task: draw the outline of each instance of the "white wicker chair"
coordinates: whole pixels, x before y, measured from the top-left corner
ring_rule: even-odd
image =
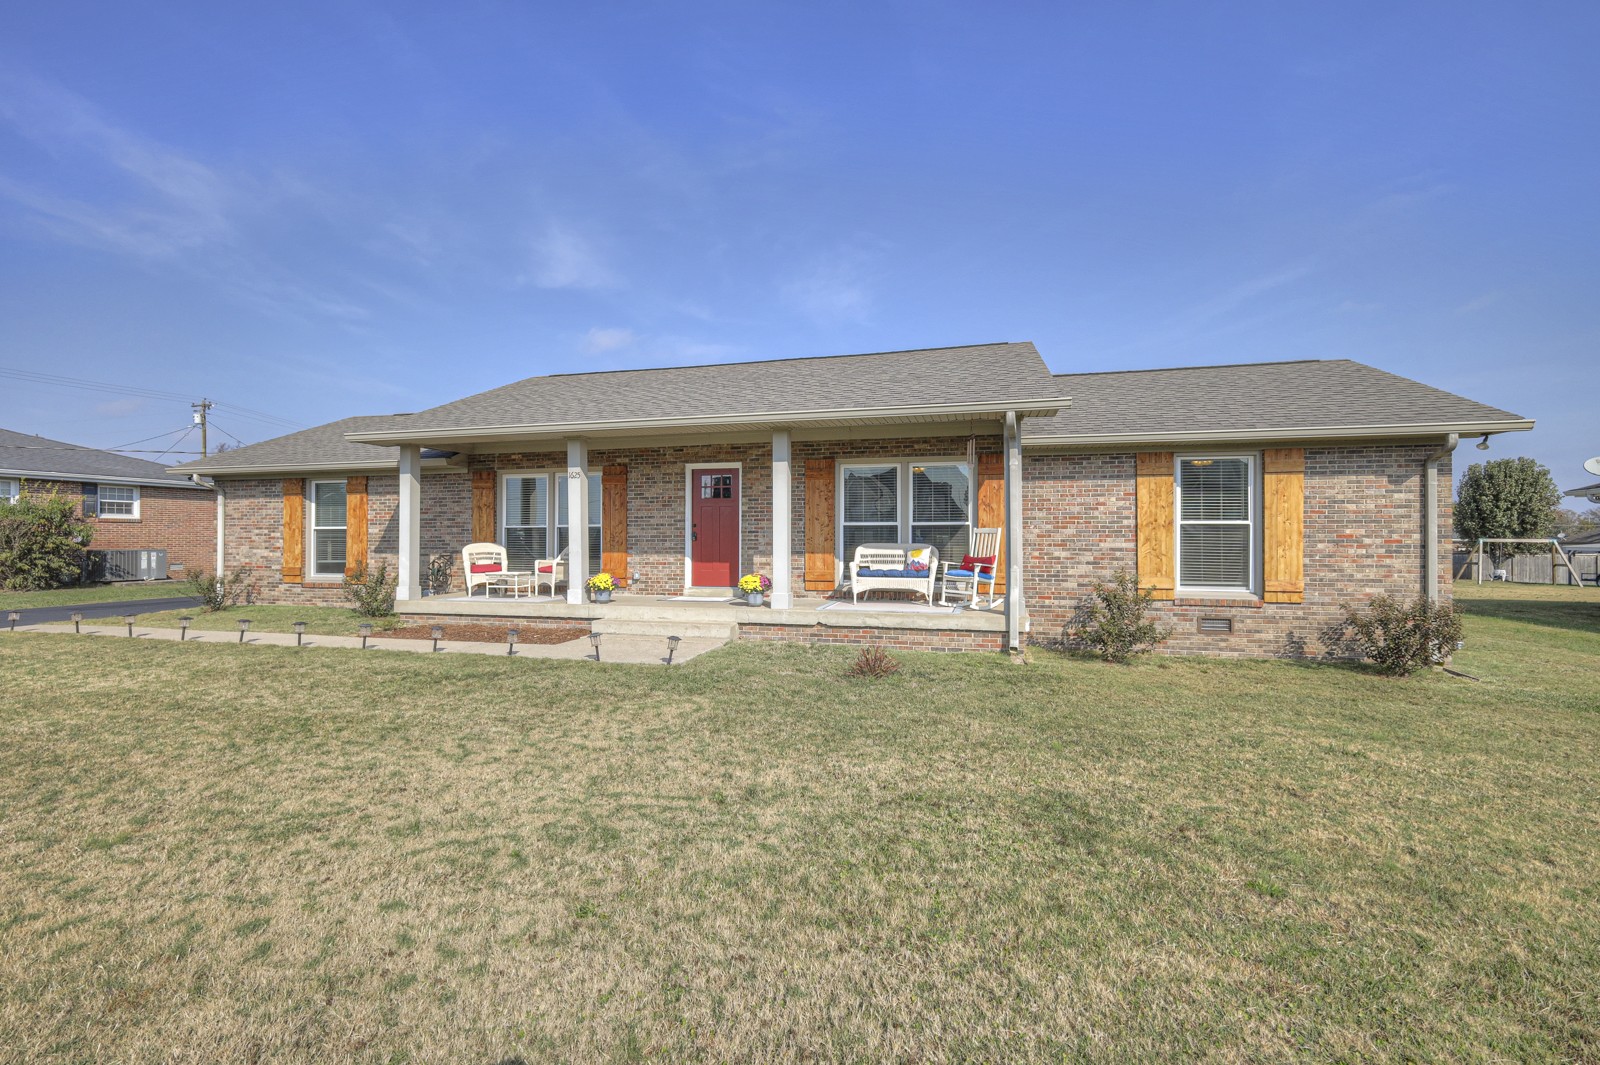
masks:
[[[544,584],[549,583],[550,593],[554,597],[557,583],[568,583],[568,557],[569,549],[564,549],[552,559],[541,559],[536,561],[534,572],[534,588],[536,596]]]
[[[469,599],[477,586],[484,586],[486,599],[493,588],[515,587],[516,579],[530,577],[528,571],[513,571],[509,569],[506,549],[498,543],[481,542],[468,545],[462,550],[463,572]]]
[[[973,529],[967,554],[974,558],[992,558],[994,563],[972,569],[963,568],[960,562],[945,561],[941,582],[940,601],[941,605],[949,605],[948,597],[953,587],[975,607],[978,603],[980,588],[986,585],[988,590],[988,606],[992,607],[995,602],[994,587],[1001,536],[1000,528]]]
[[[857,547],[849,567],[853,603],[858,603],[862,592],[877,590],[910,591],[922,595],[931,607],[938,570],[938,553],[936,548],[926,544],[866,543]],[[914,571],[910,568],[913,564],[927,567]]]

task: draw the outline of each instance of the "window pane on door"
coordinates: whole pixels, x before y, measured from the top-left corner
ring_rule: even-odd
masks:
[[[898,466],[879,466],[874,467],[850,467],[845,469],[843,487],[843,520],[847,523],[877,523],[898,525]]]
[[[550,556],[546,553],[547,540],[546,529],[542,527],[508,527],[505,532],[508,565],[511,570],[527,572],[533,571],[536,560]]]

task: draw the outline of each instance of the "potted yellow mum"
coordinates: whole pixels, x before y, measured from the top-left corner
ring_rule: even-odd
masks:
[[[753,606],[761,606],[764,601],[764,594],[771,589],[771,580],[760,573],[752,573],[741,577],[738,586],[739,591],[743,594],[748,605]]]
[[[615,578],[609,572],[600,572],[587,579],[586,586],[591,595],[591,600],[596,603],[609,603],[617,586]]]

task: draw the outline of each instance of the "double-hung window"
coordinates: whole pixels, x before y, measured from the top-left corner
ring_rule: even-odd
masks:
[[[19,498],[20,490],[19,480],[0,477],[0,502],[13,503]]]
[[[958,561],[967,550],[973,511],[972,473],[965,463],[903,461],[842,466],[839,540],[841,560],[847,565],[859,544],[915,542],[934,545],[942,560]]]
[[[103,518],[137,519],[139,514],[140,489],[134,486],[100,484],[98,488],[98,515]]]
[[[554,557],[570,543],[566,471],[508,474],[503,479],[503,543],[506,548],[510,569],[520,571],[532,571],[537,560]],[[602,480],[600,473],[589,476],[588,535],[588,573],[598,573],[601,564]]]
[[[1180,456],[1176,458],[1178,587],[1180,591],[1249,593],[1255,590],[1259,541],[1256,458],[1252,456]]]
[[[347,557],[347,513],[346,480],[332,481],[315,481],[310,484],[312,520],[310,524],[312,575],[318,577],[342,577],[345,573]]]

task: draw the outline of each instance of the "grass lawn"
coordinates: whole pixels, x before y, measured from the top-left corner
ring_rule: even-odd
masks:
[[[1395,682],[1355,668],[1151,659],[1125,669],[1038,652],[1022,667],[993,656],[901,655],[903,674],[880,682],[845,681],[846,650],[736,645],[669,671],[598,664],[182,644],[34,635],[0,636],[0,1055],[3,1061],[327,1062],[1188,1060],[1594,1061],[1600,1034],[1600,592],[1463,588],[1469,641],[1457,664],[1480,682],[1436,674]]]
[[[185,581],[168,580],[128,585],[94,585],[29,592],[0,590],[0,610],[24,610],[30,608],[177,597],[191,594]]]
[[[269,632],[292,633],[294,621],[306,621],[308,634],[358,636],[360,623],[371,622],[378,633],[404,624],[396,617],[366,619],[347,607],[319,607],[268,605],[232,606],[216,612],[207,612],[195,609],[154,612],[139,615],[137,625],[146,627],[178,629],[180,616],[192,617],[191,629],[238,632],[238,619],[247,618],[251,620],[251,632]]]

